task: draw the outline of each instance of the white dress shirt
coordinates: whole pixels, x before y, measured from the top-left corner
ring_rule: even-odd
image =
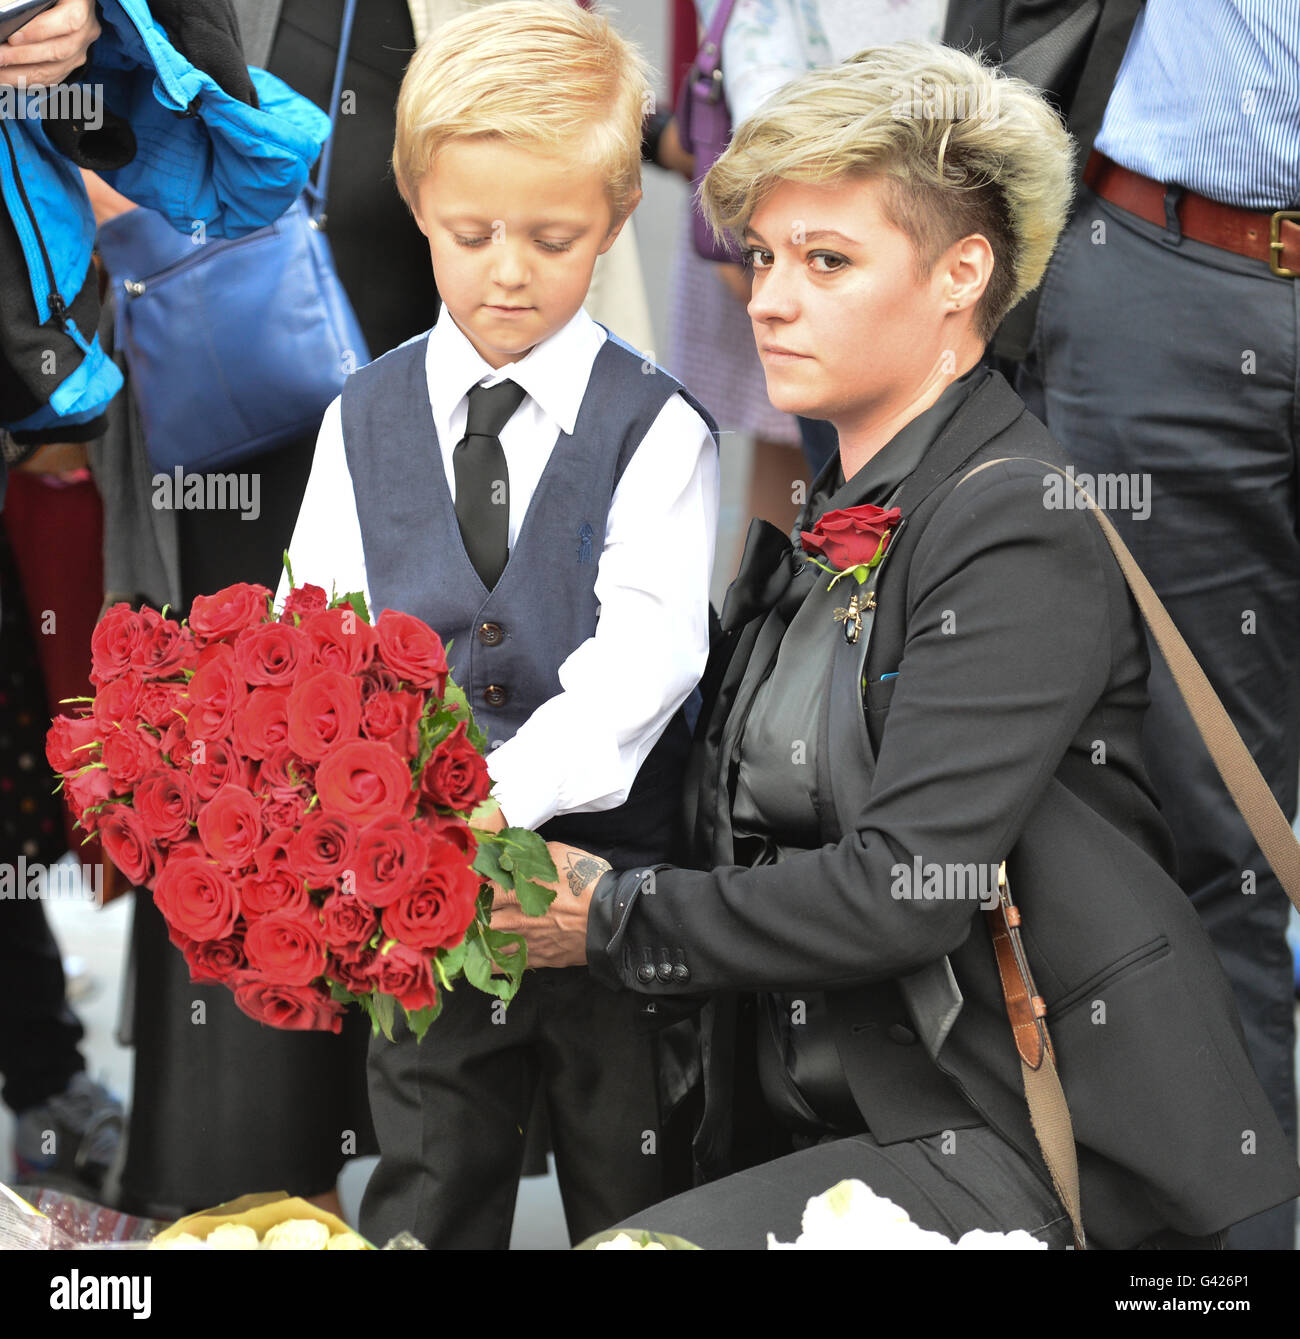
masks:
[[[562,692],[540,705],[512,738],[490,752],[488,763],[496,797],[511,825],[535,828],[557,814],[606,810],[625,802],[642,763],[702,674],[708,651],[708,597],[719,503],[718,451],[700,415],[678,394],[668,399],[624,471],[611,501],[595,585],[601,613],[595,634],[575,649],[558,669]],[[572,433],[605,332],[581,309],[568,324],[513,363],[495,371],[481,358],[445,308],[428,337],[425,372],[447,487],[455,500],[454,448],[465,433],[469,389],[513,379],[528,395],[499,435],[509,471],[509,541],[512,547],[560,432]],[[295,580],[333,592],[362,591],[371,605],[359,520],[343,440],[339,401],[327,409],[289,553]],[[289,587],[285,577],[276,598],[282,602]]]

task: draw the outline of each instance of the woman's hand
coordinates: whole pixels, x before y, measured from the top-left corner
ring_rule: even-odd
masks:
[[[557,882],[547,885],[556,891],[556,897],[543,917],[525,916],[512,894],[499,889],[495,892],[491,923],[493,929],[522,935],[527,942],[529,967],[560,967],[585,965],[586,961],[586,931],[592,893],[601,876],[611,868],[609,863],[578,848],[554,841],[548,848],[559,874]]]
[[[88,49],[102,33],[93,0],[61,0],[53,8],[35,18],[0,45],[0,84],[21,85],[29,88],[57,84],[85,63]]]

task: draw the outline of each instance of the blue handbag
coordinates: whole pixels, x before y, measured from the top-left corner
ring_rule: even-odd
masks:
[[[338,278],[324,227],[333,136],[357,0],[347,0],[330,107],[331,134],[322,152],[317,179],[277,221],[237,239],[211,241],[175,230],[160,213],[144,209],[129,210],[102,225],[97,246],[117,292],[116,341],[126,360],[141,417],[151,464],[159,471],[217,469],[265,452],[317,430],[324,412],[352,371],[370,360],[365,341],[350,302]]]

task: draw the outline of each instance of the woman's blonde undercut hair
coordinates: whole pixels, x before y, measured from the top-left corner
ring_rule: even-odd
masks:
[[[648,67],[636,47],[618,34],[606,18],[588,12],[572,0],[509,0],[480,7],[444,24],[416,51],[405,73],[398,98],[393,166],[399,192],[413,209],[418,188],[441,146],[455,139],[496,137],[517,146],[563,155],[601,170],[616,223],[631,209],[640,183],[640,149],[643,120],[650,102]]]
[[[889,218],[912,239],[920,271],[925,273],[954,241],[976,232],[985,236],[993,249],[995,269],[977,310],[977,331],[986,341],[1010,308],[1039,284],[1067,216],[1072,193],[1073,142],[1056,113],[1030,84],[1003,75],[974,56],[932,43],[910,42],[866,49],[843,64],[812,71],[781,88],[737,129],[729,146],[704,179],[700,201],[715,233],[740,240],[761,200],[782,180],[822,183],[877,174],[890,184],[882,203]]]

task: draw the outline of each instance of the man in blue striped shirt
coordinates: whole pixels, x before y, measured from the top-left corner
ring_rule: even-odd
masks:
[[[1286,0],[1147,0],[1133,30],[1084,179],[1078,207],[1044,283],[1026,385],[1041,377],[1044,419],[1082,471],[1126,477],[1150,499],[1149,513],[1113,516],[1214,685],[1288,817],[1295,815],[1300,754],[1300,536],[1297,532],[1297,451],[1300,439],[1300,2]],[[1296,1136],[1294,977],[1285,934],[1289,903],[1223,789],[1162,662],[1153,657],[1147,763],[1177,839],[1182,882],[1201,914],[1234,985],[1252,1058],[1286,1131]],[[1233,1229],[1231,1246],[1288,1249],[1294,1245],[1294,1202]]]

